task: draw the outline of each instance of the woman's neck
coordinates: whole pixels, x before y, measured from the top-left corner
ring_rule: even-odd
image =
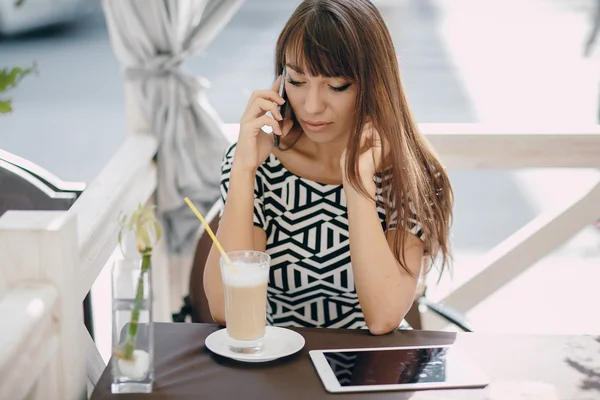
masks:
[[[295,147],[302,153],[316,163],[331,169],[339,169],[341,155],[346,147],[347,142],[347,137],[342,137],[333,142],[325,143],[318,143],[311,140],[304,133],[299,140]]]

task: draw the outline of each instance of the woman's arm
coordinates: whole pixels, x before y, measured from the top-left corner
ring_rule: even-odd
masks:
[[[375,202],[355,190],[351,185],[344,181],[344,186],[347,202],[350,239],[350,248],[355,284],[359,300],[368,327],[371,333],[377,335],[385,334],[397,328],[412,305],[421,268],[424,250],[422,241],[408,232],[404,247],[405,260],[408,268],[414,276],[405,271],[395,258],[391,248],[395,242],[396,230],[389,230],[386,234],[382,229]],[[369,190],[375,194],[375,184]]]
[[[291,120],[286,120],[281,126],[279,122],[283,120],[277,106],[286,102],[276,91],[282,79],[281,75],[273,84],[270,90],[255,91],[252,95],[240,123],[240,130],[234,156],[232,146],[226,156],[223,166],[221,184],[224,188],[224,209],[216,236],[225,251],[246,250],[264,251],[266,247],[266,234],[261,227],[256,227],[254,219],[255,207],[260,215],[261,204],[255,204],[255,184],[257,192],[260,186],[257,182],[257,169],[266,159],[273,149],[273,137],[260,132],[264,125],[270,125],[275,135],[286,136],[294,124]],[[213,244],[204,269],[204,287],[210,309],[211,315],[216,322],[222,325],[226,323],[224,300],[224,293],[219,261],[220,255],[218,249]],[[258,224],[264,226],[264,221],[257,217]],[[265,115],[267,111],[271,112],[272,117]]]
[[[232,167],[227,198],[216,236],[225,251],[246,250],[264,251],[266,247],[266,234],[262,228],[254,226],[253,220],[254,216],[254,197],[255,173],[239,171]],[[209,305],[212,318],[221,325],[225,325],[224,293],[219,261],[221,255],[213,243],[206,263],[204,273],[204,287]]]

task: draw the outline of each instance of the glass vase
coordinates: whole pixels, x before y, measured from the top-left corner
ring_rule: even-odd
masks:
[[[111,368],[112,378],[111,393],[148,393],[152,392],[154,377],[154,352],[152,312],[152,283],[149,257],[144,262],[142,258],[120,260],[116,261],[112,270],[112,347]]]

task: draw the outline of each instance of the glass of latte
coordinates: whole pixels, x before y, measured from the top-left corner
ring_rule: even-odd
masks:
[[[221,257],[220,264],[225,296],[226,327],[229,338],[229,348],[233,353],[253,354],[261,352],[263,348],[263,343],[266,327],[266,314],[267,286],[269,277],[270,257],[267,253],[255,251],[235,251],[227,253],[231,263],[230,265]]]

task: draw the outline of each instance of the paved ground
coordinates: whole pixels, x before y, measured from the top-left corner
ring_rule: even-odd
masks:
[[[596,93],[600,57],[585,61],[581,56],[592,0],[378,0],[397,46],[409,98],[419,122],[595,123]],[[40,77],[26,80],[14,95],[16,113],[0,120],[0,147],[35,161],[65,179],[91,181],[123,140],[123,118],[122,77],[111,50],[101,12],[96,12],[77,24],[15,39],[0,39],[0,65],[39,63]],[[469,314],[472,318],[490,328],[518,331],[561,331],[600,332],[600,320],[588,313],[595,309],[582,305],[581,296],[599,305],[600,295],[594,286],[600,279],[600,248],[598,232],[588,230]],[[478,257],[544,210],[568,200],[574,190],[585,182],[585,171],[451,171],[457,198],[453,233],[458,281],[476,271]],[[208,97],[225,122],[237,122],[250,92],[271,83],[273,47],[277,35],[297,1],[249,0],[206,52],[188,63],[189,68],[213,82]]]

